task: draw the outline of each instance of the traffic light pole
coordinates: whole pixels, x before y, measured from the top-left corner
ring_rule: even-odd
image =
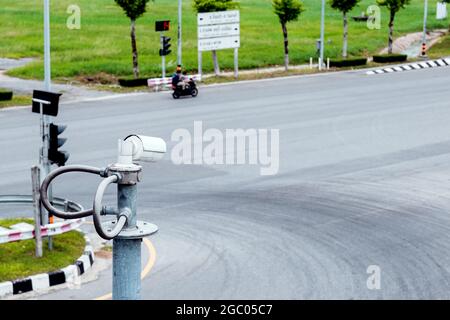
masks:
[[[40,108],[40,133],[42,142],[39,159],[39,163],[41,170],[40,180],[41,182],[50,171],[50,166],[48,158],[49,140],[49,132],[48,127],[47,116],[43,114],[43,109],[44,105],[49,105],[50,102],[38,99],[32,99],[39,104]],[[41,209],[41,220],[42,224],[47,224],[49,220],[48,212]],[[51,237],[48,237],[48,246],[49,250],[53,250],[53,245]],[[49,194],[50,199],[52,199],[51,188]]]
[[[161,55],[162,61],[162,78],[165,78],[166,76],[166,69],[165,58],[165,54],[163,54]],[[160,36],[161,48],[165,47],[164,46],[164,33],[162,32],[161,31]]]

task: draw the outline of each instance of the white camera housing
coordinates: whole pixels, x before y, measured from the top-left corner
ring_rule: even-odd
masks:
[[[158,161],[162,159],[167,150],[166,144],[164,140],[160,138],[140,135],[129,135],[124,141],[132,144],[132,151],[131,153],[133,161],[154,162]]]

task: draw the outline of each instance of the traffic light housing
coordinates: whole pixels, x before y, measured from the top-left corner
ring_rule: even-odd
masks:
[[[162,39],[162,48],[159,52],[160,56],[165,56],[170,54],[171,52],[170,48],[171,46],[170,42],[171,38],[163,36]]]
[[[59,135],[64,132],[67,126],[63,125],[56,125],[52,123],[49,126],[49,141],[48,158],[51,164],[56,164],[59,166],[64,166],[67,161],[69,157],[69,153],[65,151],[59,150],[60,147],[64,145],[67,139],[65,138],[59,138]]]

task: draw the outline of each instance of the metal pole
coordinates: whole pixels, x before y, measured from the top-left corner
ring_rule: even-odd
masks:
[[[165,78],[166,74],[165,65],[165,58],[164,51],[161,57],[162,59],[162,78]],[[163,32],[161,32],[160,37],[161,47],[163,51],[164,49],[164,42],[163,40],[164,36]]]
[[[202,51],[198,51],[198,74],[201,82],[202,78]]]
[[[43,102],[40,102],[40,132],[42,141],[41,152],[39,162],[41,168],[40,172],[41,176],[40,181],[43,181],[50,171],[48,160],[48,127],[45,116],[43,113]],[[42,206],[39,207],[41,216],[40,221],[42,225],[48,223],[48,214],[46,210],[43,210]],[[48,243],[49,249],[52,249],[52,244],[49,237],[49,241]]]
[[[33,206],[34,210],[35,242],[35,255],[39,258],[43,256],[42,240],[41,233],[41,214],[42,208],[40,198],[40,170],[39,166],[33,166],[31,169],[32,186]]]
[[[44,0],[44,87],[46,91],[51,91],[51,67],[50,44],[50,0]],[[42,172],[44,176],[47,176],[50,171],[50,165],[48,161],[48,125],[49,121],[48,116],[44,115],[43,117],[44,133],[44,147],[43,152],[44,154],[42,166]],[[51,251],[53,247],[52,237],[48,237],[48,246]],[[45,213],[45,217],[43,217],[43,223],[45,224],[49,222],[47,213]],[[52,197],[52,191],[50,188],[50,200]]]
[[[142,239],[131,239],[121,238],[120,235],[113,240],[113,300],[136,300],[140,299],[141,281],[140,277],[141,269],[141,245]],[[132,212],[127,220],[127,228],[136,228],[136,212],[137,190],[137,185],[127,185],[118,183],[118,212],[128,209]]]
[[[238,68],[239,70],[238,63],[238,48],[235,48],[234,51],[234,75],[235,79],[238,79]]]
[[[324,59],[324,41],[325,23],[325,0],[322,0],[321,17],[321,25],[320,44],[320,63],[321,65],[323,63]],[[322,66],[320,65],[320,71]]]
[[[181,66],[182,64],[182,0],[178,0],[178,35],[177,54],[177,64]]]
[[[422,56],[426,56],[426,49],[427,41],[426,37],[427,31],[427,25],[428,7],[428,0],[424,0],[424,16],[423,31],[422,46],[422,50],[421,54]]]
[[[50,5],[49,0],[44,0],[44,71],[44,78],[45,90],[50,91],[51,89],[51,75],[50,52]]]

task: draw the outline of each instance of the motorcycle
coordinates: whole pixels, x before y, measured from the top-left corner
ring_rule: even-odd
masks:
[[[196,97],[198,94],[198,89],[197,89],[195,81],[191,78],[190,80],[186,85],[184,89],[180,86],[176,85],[172,85],[173,92],[172,95],[174,99],[178,99],[182,96],[189,96]]]

